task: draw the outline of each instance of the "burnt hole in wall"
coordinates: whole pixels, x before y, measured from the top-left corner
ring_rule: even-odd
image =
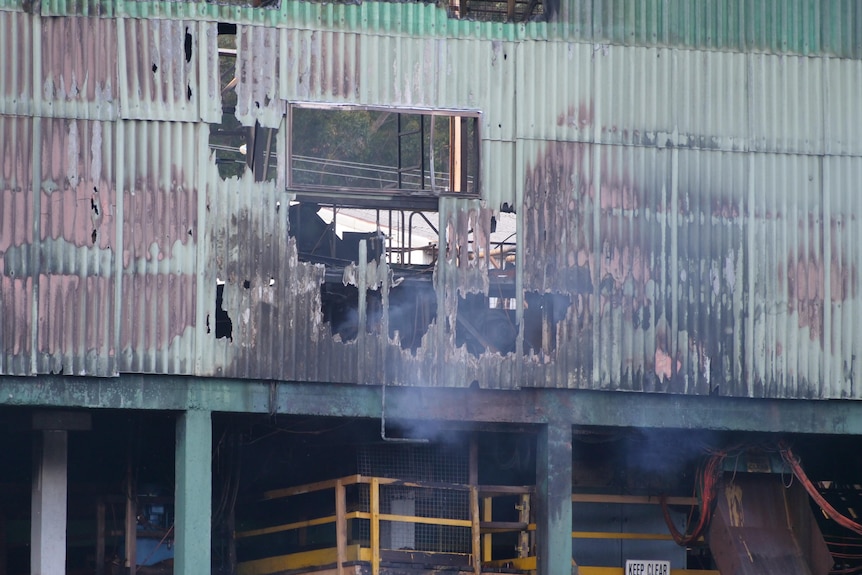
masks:
[[[567,295],[554,293],[541,293],[534,291],[525,293],[524,302],[524,353],[550,353],[556,350],[557,344],[557,325],[566,318],[568,308],[571,306],[571,297]]]
[[[436,316],[436,296],[430,284],[424,285],[397,286],[390,291],[389,302],[389,337],[397,340],[402,349],[409,349],[414,352],[421,346],[422,339]],[[328,282],[321,287],[321,310],[324,323],[329,324],[331,334],[339,337],[343,343],[355,340],[360,330],[359,291],[355,286],[332,282]],[[366,290],[366,333],[382,335],[383,306],[382,295],[379,290]]]
[[[188,85],[187,88],[187,97],[188,101],[191,101],[192,99],[192,90],[190,85]]]
[[[206,332],[207,334],[211,333],[210,316],[211,315],[207,313],[205,322],[206,328]]]
[[[157,63],[156,65],[154,62],[151,69],[154,74],[157,73],[158,69]]]
[[[95,186],[93,189],[94,190],[94,194],[91,198],[91,209],[97,217],[99,214],[99,209],[97,200],[98,190]]]
[[[218,282],[216,288],[215,313],[215,334],[217,339],[226,338],[232,341],[232,321],[227,312],[223,307],[224,299],[224,293],[225,283]]]
[[[397,339],[402,349],[409,349],[414,353],[421,345],[423,337],[427,332],[437,313],[437,304],[436,295],[430,283],[411,285],[402,285],[390,290],[389,299],[389,336],[393,339]]]
[[[191,61],[192,56],[193,40],[192,35],[189,28],[186,26],[185,33],[184,47],[185,55],[185,59],[187,63]]]
[[[295,239],[300,261],[310,261],[340,266],[359,262],[360,241],[366,241],[366,263],[376,260],[380,261],[385,251],[385,234],[376,231],[360,232],[343,230],[337,234],[339,206],[331,206],[321,205],[315,202],[299,202],[290,206],[288,211],[289,229],[289,236]],[[365,210],[342,211],[342,220],[359,228],[364,224],[373,227],[373,223],[367,220],[375,216],[367,214]]]
[[[466,345],[468,352],[477,356],[487,351],[504,355],[515,351],[518,329],[511,299],[490,297],[480,294],[468,294],[464,298],[459,297],[455,332],[457,346]]]
[[[98,236],[97,231],[96,229],[93,229],[91,236],[92,243],[95,245],[97,241]]]
[[[247,148],[246,135],[248,129],[242,126],[235,116],[237,101],[236,86],[238,82],[236,75],[236,53],[237,49],[236,38],[237,30],[236,25],[219,23],[217,40],[218,72],[219,76],[218,87],[221,99],[222,113],[220,124],[210,124],[209,145],[221,178],[241,177],[246,168],[246,159],[245,152]]]
[[[321,286],[321,310],[324,322],[330,325],[331,335],[340,337],[341,341],[348,342],[356,339],[359,329],[359,306],[358,289],[354,286],[345,286],[332,283]]]
[[[243,288],[246,289],[250,289],[251,285],[251,284],[250,280],[244,280],[243,283]]]

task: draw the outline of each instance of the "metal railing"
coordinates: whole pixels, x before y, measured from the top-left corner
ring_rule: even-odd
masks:
[[[264,492],[264,500],[292,498],[317,492],[332,491],[335,513],[300,521],[236,532],[234,537],[239,540],[327,525],[335,525],[335,547],[305,551],[239,562],[238,575],[259,575],[333,564],[338,575],[347,574],[349,564],[360,562],[370,563],[372,575],[380,575],[382,559],[404,553],[401,559],[421,555],[424,561],[435,554],[461,555],[464,569],[480,575],[484,568],[506,567],[529,571],[536,570],[536,526],[532,519],[532,502],[534,491],[533,486],[485,486],[445,483],[409,481],[359,475]],[[444,550],[423,553],[414,549],[403,551],[388,548],[382,540],[383,525],[387,524],[426,525],[469,529],[470,537],[467,553],[453,553]],[[381,505],[381,490],[386,488],[412,491],[421,499],[421,492],[444,491],[467,493],[468,509],[439,508],[437,513],[411,514],[384,512]],[[648,504],[661,502],[658,497],[597,494],[573,494],[572,503]],[[630,539],[666,541],[672,538],[668,533],[632,533],[572,531],[573,539]],[[512,540],[512,533],[518,533],[514,557],[496,559],[492,553],[494,535],[508,534]],[[495,521],[492,511],[496,497],[514,500],[519,521]],[[367,502],[356,509],[349,505],[347,488],[354,485],[369,490]],[[349,521],[368,521],[370,525],[369,537],[355,542],[350,539]],[[623,573],[621,568],[578,566],[582,575],[614,575]],[[673,569],[673,575],[718,575],[715,571]],[[697,505],[696,498],[676,497],[667,499],[672,505]]]

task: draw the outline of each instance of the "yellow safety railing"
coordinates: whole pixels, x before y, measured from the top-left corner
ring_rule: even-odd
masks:
[[[469,564],[475,575],[480,575],[483,567],[508,567],[531,571],[536,570],[535,543],[535,524],[531,519],[531,502],[534,489],[530,486],[486,486],[408,481],[359,475],[353,475],[342,478],[264,492],[264,500],[287,498],[327,490],[333,490],[336,514],[273,526],[236,532],[236,540],[322,525],[335,524],[336,548],[306,551],[238,563],[238,575],[264,575],[276,572],[335,564],[338,575],[347,574],[347,563],[360,561],[370,563],[372,575],[379,575],[381,562],[381,523],[393,522],[470,528]],[[381,513],[381,486],[392,486],[417,489],[455,490],[469,493],[469,519]],[[635,539],[663,541],[672,539],[669,534],[572,531],[572,537],[583,539]],[[576,494],[572,496],[572,502],[614,503],[629,504],[660,503],[658,497]],[[501,559],[492,557],[493,537],[497,534],[518,532],[516,557]],[[494,521],[492,514],[493,502],[496,497],[517,498],[518,521]],[[348,511],[346,487],[360,484],[368,485],[369,495],[367,510]],[[357,519],[370,521],[370,536],[367,547],[360,544],[349,545],[348,522]],[[582,575],[622,575],[622,568],[578,566]],[[713,571],[673,570],[673,575],[718,575]],[[668,503],[675,505],[696,505],[694,498],[668,498]]]
[[[326,549],[242,562],[238,566],[239,575],[262,575],[273,572],[334,563],[339,574],[345,573],[344,565],[350,561],[367,561],[371,563],[372,575],[379,575],[381,559],[381,522],[393,522],[460,527],[471,529],[470,561],[476,575],[481,572],[479,502],[478,487],[458,484],[401,481],[394,479],[353,475],[348,477],[264,492],[264,500],[270,500],[291,497],[324,490],[334,490],[335,504],[335,515],[262,528],[236,532],[235,539],[241,539],[334,523],[336,531],[336,550]],[[380,486],[395,486],[416,489],[456,490],[469,492],[470,508],[469,519],[464,519],[380,513]],[[367,483],[370,491],[370,502],[368,511],[347,511],[346,486]],[[348,520],[361,519],[370,521],[370,548],[364,548],[358,545],[348,546]]]

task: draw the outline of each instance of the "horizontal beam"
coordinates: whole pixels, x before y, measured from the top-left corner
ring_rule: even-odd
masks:
[[[629,392],[529,388],[518,390],[492,390],[451,388],[389,387],[387,391],[386,417],[394,421],[403,420],[459,423],[540,424],[555,422],[581,426],[627,427],[793,433],[862,435],[862,400],[797,400],[736,398]],[[184,411],[197,409],[217,412],[272,413],[317,416],[376,418],[381,417],[381,390],[380,386],[320,383],[298,383],[178,376],[122,375],[115,378],[74,377],[64,376],[0,377],[0,406],[166,410]]]

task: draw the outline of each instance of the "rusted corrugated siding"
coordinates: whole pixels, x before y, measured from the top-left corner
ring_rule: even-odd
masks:
[[[42,105],[39,115],[109,120],[116,119],[119,105],[116,21],[111,19],[70,17],[66,18],[41,18],[41,77]]]
[[[0,355],[0,373],[9,374],[31,373],[33,314],[33,271],[37,257],[33,249],[33,198],[30,192],[32,186],[33,122],[32,118],[0,116],[0,258],[0,322],[0,341],[3,351]]]
[[[32,94],[33,84],[33,45],[32,34],[33,18],[25,13],[0,11],[0,53],[4,54],[4,62],[0,69],[0,114],[27,114],[32,112],[33,108]]]
[[[199,156],[205,148],[208,128],[200,124],[161,122],[122,122],[118,136],[118,179],[122,188],[122,291],[119,311],[121,315],[119,345],[121,353],[118,363],[120,371],[159,373],[193,373],[195,364],[196,290],[196,244],[199,231],[198,223],[199,199],[197,176]]]

